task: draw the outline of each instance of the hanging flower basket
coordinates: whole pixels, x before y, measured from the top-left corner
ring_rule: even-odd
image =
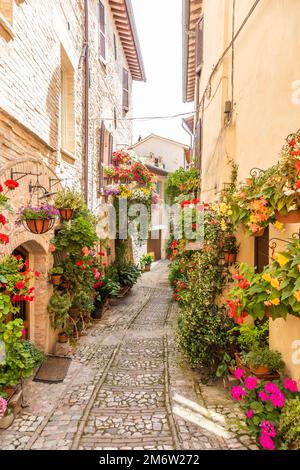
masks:
[[[68,221],[74,218],[74,209],[68,208],[62,208],[60,209],[59,210],[60,216],[62,220],[67,221]]]
[[[226,263],[228,264],[232,264],[236,263],[237,257],[237,253],[224,252],[224,258]]]
[[[35,234],[44,234],[51,230],[54,224],[54,219],[25,219],[24,223],[23,224],[29,231]]]
[[[275,211],[275,215],[278,222],[286,224],[293,223],[300,223],[300,209],[296,210],[294,210],[290,212],[286,215],[281,214],[279,211]]]
[[[55,222],[55,218],[59,215],[59,211],[53,206],[46,204],[37,207],[31,206],[26,206],[21,208],[18,214],[18,218],[16,222],[17,225],[23,224],[26,230],[28,230],[32,233],[37,234],[44,234],[53,228]]]

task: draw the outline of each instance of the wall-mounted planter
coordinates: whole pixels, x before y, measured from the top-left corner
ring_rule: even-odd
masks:
[[[68,221],[74,218],[74,210],[69,208],[61,208],[63,209],[59,209],[60,216],[62,220],[67,221]]]
[[[237,258],[237,254],[235,253],[224,252],[224,258],[226,263],[228,264],[232,264],[236,263]]]
[[[54,223],[54,219],[25,219],[24,223],[25,223],[27,228],[31,233],[38,234],[44,234],[48,232],[53,227]]]
[[[279,212],[280,211],[275,211],[275,216],[278,222],[286,224],[293,223],[300,223],[300,209],[289,212],[287,215],[284,215]]]

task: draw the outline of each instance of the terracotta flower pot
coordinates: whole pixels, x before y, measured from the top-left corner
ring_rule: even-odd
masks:
[[[300,209],[289,212],[287,215],[282,215],[279,211],[275,211],[275,216],[278,222],[286,224],[293,223],[300,223]]]
[[[66,333],[62,332],[63,333],[59,333],[58,338],[58,342],[64,344],[62,343],[67,343],[69,339]]]
[[[8,399],[13,395],[15,391],[15,387],[13,387],[5,386],[4,388],[4,392],[7,394],[8,398]]]
[[[51,276],[51,280],[52,284],[56,286],[60,285],[62,280],[62,276],[61,275],[53,274]]]
[[[2,418],[0,418],[0,429],[8,429],[12,424],[14,420],[14,416],[13,413],[11,413],[6,416]]]
[[[256,368],[251,365],[250,368],[254,375],[258,376],[262,376],[269,375],[269,372],[268,367],[263,365]]]
[[[146,264],[145,267],[145,271],[147,272],[151,271],[151,264]]]
[[[69,220],[73,219],[74,215],[74,210],[69,208],[61,208],[63,209],[59,209],[60,214],[61,218],[65,221],[69,221]]]
[[[233,264],[235,263],[237,258],[237,254],[235,253],[224,252],[224,258],[226,263],[229,264]]]
[[[42,234],[48,232],[49,230],[51,220],[49,219],[26,219],[26,224],[30,232],[37,234]]]
[[[265,229],[264,227],[262,228],[258,231],[254,233],[253,234],[254,237],[262,237],[264,235]]]

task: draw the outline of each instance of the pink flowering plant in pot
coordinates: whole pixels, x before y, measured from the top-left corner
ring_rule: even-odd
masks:
[[[286,403],[291,399],[300,396],[297,384],[294,380],[287,378],[283,380],[269,381],[260,380],[256,377],[249,376],[245,378],[245,372],[242,368],[235,369],[235,376],[242,384],[232,387],[231,392],[233,399],[242,402],[250,434],[254,437],[262,449],[267,450],[274,450],[284,448],[284,441],[282,435],[279,430],[280,417]]]

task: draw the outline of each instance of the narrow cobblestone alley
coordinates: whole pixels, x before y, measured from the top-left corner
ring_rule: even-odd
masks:
[[[64,383],[51,385],[29,381],[25,388],[25,395],[28,405],[9,430],[0,432],[0,449],[123,449],[195,449],[257,449],[238,420],[242,415],[238,406],[232,402],[222,387],[199,386],[198,378],[185,364],[176,348],[174,334],[177,312],[177,307],[171,300],[171,293],[167,281],[168,267],[166,262],[154,264],[152,272],[144,274],[142,279],[127,298],[118,300],[98,323],[80,340]]]

